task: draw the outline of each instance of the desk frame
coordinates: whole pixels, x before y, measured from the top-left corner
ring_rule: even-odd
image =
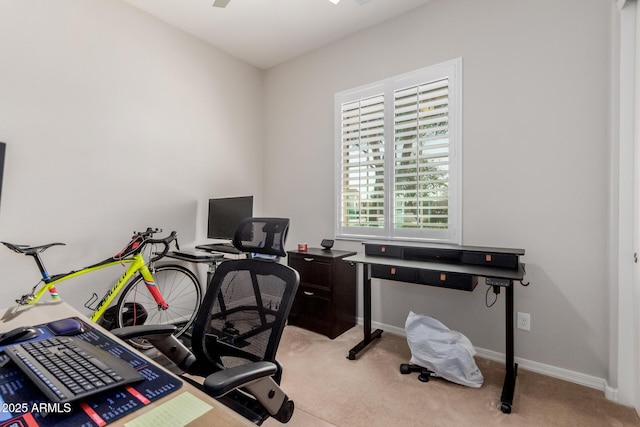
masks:
[[[354,256],[344,258],[344,261],[362,264],[363,302],[363,340],[349,350],[347,357],[350,360],[355,360],[358,354],[376,339],[381,337],[383,331],[379,328],[372,331],[371,322],[371,291],[372,265],[386,265],[403,266],[425,270],[443,271],[461,273],[482,277],[506,279],[507,283],[503,286],[491,285],[498,294],[499,288],[504,287],[506,291],[505,314],[505,375],[501,397],[501,412],[509,414],[512,406],[517,372],[517,363],[515,363],[514,348],[514,280],[521,281],[524,277],[524,265],[520,264],[518,270],[512,270],[479,266],[462,265],[423,261],[411,261],[358,254]]]
[[[170,258],[176,259],[181,261],[193,263],[198,264],[207,264],[208,266],[206,274],[206,283],[203,290],[205,292],[209,285],[217,267],[220,263],[225,261],[228,259],[223,257],[217,256],[198,257],[198,258],[186,256],[176,252],[169,252],[166,256]]]

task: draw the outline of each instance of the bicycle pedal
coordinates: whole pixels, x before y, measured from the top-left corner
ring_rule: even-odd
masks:
[[[20,299],[16,299],[15,302],[20,305],[28,305],[30,301],[34,299],[34,296],[32,295],[23,295]]]

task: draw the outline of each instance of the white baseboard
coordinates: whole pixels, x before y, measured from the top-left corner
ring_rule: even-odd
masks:
[[[606,393],[607,384],[604,379],[565,369],[517,357],[515,357],[515,361],[518,365],[518,368],[524,369],[577,384],[600,390]],[[480,357],[500,362],[505,362],[505,355],[501,353],[476,347],[477,355]],[[612,395],[618,393],[611,390]]]
[[[541,363],[517,357],[514,359],[520,368],[524,369],[551,377],[567,381],[592,388],[602,391],[607,399],[616,402],[618,401],[618,391],[608,385],[605,379]],[[476,347],[477,356],[491,360],[505,363],[505,354],[494,351]],[[405,329],[372,321],[372,329],[380,329],[386,332],[402,336],[406,336]],[[357,318],[358,324],[363,325],[362,318]]]
[[[607,385],[605,385],[604,394],[607,399],[615,402],[619,402],[618,397],[618,390],[611,387]]]

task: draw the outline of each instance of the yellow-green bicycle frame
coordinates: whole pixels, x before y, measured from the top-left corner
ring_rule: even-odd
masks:
[[[125,258],[111,261],[107,261],[69,273],[53,279],[44,276],[47,272],[43,272],[43,278],[44,284],[31,294],[23,296],[23,300],[18,303],[25,305],[32,305],[37,303],[48,290],[52,300],[59,300],[61,299],[55,286],[59,283],[72,278],[108,267],[125,264],[129,264],[125,272],[108,292],[104,296],[98,304],[90,318],[94,322],[98,321],[128,281],[139,271],[142,276],[144,281],[149,290],[160,307],[166,309],[167,304],[157,289],[152,275],[141,253],[136,253],[130,258]]]
[[[135,310],[140,310],[140,322],[150,321],[176,326],[176,337],[189,330],[201,301],[201,288],[196,275],[183,266],[170,264],[154,265],[167,254],[172,243],[177,247],[177,234],[174,230],[168,236],[161,238],[153,238],[154,234],[162,232],[161,228],[147,228],[147,231],[135,232],[125,247],[117,253],[99,262],[77,270],[61,274],[49,275],[40,254],[49,248],[63,243],[51,243],[38,246],[20,245],[2,241],[0,243],[13,251],[34,258],[42,278],[29,292],[16,300],[18,304],[12,312],[18,312],[21,306],[29,306],[40,302],[47,292],[53,301],[61,300],[57,287],[61,282],[105,268],[119,265],[125,268],[124,272],[110,289],[100,298],[96,293],[84,306],[93,311],[89,319],[94,322],[100,322],[112,307],[117,310],[116,326],[128,321],[129,307],[133,307],[134,323],[139,320]],[[145,284],[149,294],[143,291],[141,281]],[[165,293],[164,298],[160,290]]]
[[[168,251],[170,243],[176,240],[176,231],[172,232],[169,236],[162,239],[152,239],[153,234],[162,230],[147,228],[146,232],[134,232],[132,239],[123,250],[117,254],[98,263],[69,273],[50,276],[39,254],[51,246],[64,245],[63,243],[53,243],[32,247],[4,242],[0,242],[12,250],[32,257],[36,263],[41,274],[43,285],[37,284],[29,294],[24,295],[16,301],[19,305],[35,305],[48,291],[52,300],[56,301],[61,299],[56,288],[57,283],[110,266],[129,264],[125,272],[115,284],[104,296],[97,305],[95,309],[91,307],[86,307],[94,310],[90,318],[94,323],[99,320],[122,289],[136,273],[140,273],[159,310],[168,310],[168,305],[158,289],[148,265],[142,254],[143,248],[149,244],[162,244],[164,249],[149,260],[149,265],[165,256]]]

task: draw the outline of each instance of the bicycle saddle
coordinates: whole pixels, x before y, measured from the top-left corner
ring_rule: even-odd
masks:
[[[31,255],[42,252],[48,248],[52,246],[59,245],[65,245],[67,244],[58,242],[37,246],[19,245],[6,242],[0,242],[10,249],[18,253],[27,255]]]

